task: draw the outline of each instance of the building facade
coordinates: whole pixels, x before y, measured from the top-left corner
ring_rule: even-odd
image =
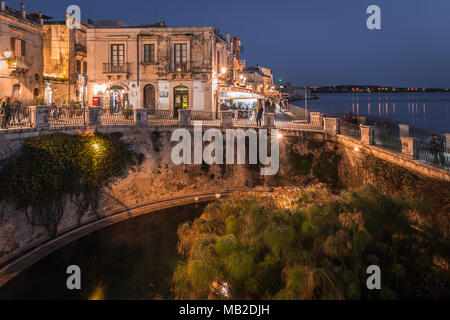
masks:
[[[9,96],[25,105],[32,105],[34,99],[40,95],[42,91],[43,55],[42,56],[43,44],[43,18],[42,13],[28,14],[23,3],[18,11],[6,6],[5,1],[0,1],[0,97]]]
[[[255,66],[251,66],[245,67],[244,71],[247,87],[252,90],[259,94],[269,97],[273,94],[277,94],[274,87],[272,71],[270,69],[257,65]]]
[[[190,109],[196,111],[217,111],[221,86],[231,86],[239,80],[241,67],[239,62],[240,41],[230,36],[222,37],[217,30],[210,27],[196,27],[168,28],[162,22],[154,25],[133,27],[123,26],[110,26],[96,23],[94,27],[87,30],[87,54],[89,58],[88,71],[88,89],[89,103],[111,109],[130,108],[147,108],[150,115],[157,110],[171,110],[176,117],[179,109]]]
[[[44,35],[43,60],[44,58],[43,78],[51,92],[53,102],[60,105],[64,102],[68,103],[71,101],[80,103],[84,105],[87,100],[87,95],[86,82],[88,59],[87,54],[87,33],[88,25],[81,22],[80,29],[74,28],[72,29],[67,26],[67,20],[71,17],[66,14],[66,21],[45,22],[43,27]]]

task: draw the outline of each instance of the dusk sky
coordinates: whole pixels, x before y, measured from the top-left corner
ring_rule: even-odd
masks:
[[[168,26],[218,26],[223,34],[227,32],[240,37],[245,48],[243,56],[248,65],[259,64],[271,68],[276,79],[281,78],[301,86],[352,84],[361,84],[409,87],[450,87],[450,0],[373,1],[359,0],[286,0],[282,1],[252,0],[191,0],[154,0],[150,1],[134,0],[121,1],[117,0],[42,0],[38,1],[25,1],[28,12],[42,10],[45,14],[62,21],[68,4],[78,4],[82,10],[82,19],[104,20],[119,19],[136,24],[155,23],[155,8],[159,11],[159,20],[165,21]],[[366,8],[373,4],[380,6],[382,11],[382,30],[368,30],[366,26]],[[18,8],[21,1],[6,0],[7,5]]]

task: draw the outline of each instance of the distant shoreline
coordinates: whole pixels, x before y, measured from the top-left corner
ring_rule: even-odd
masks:
[[[366,94],[373,94],[390,93],[394,94],[403,93],[411,94],[426,93],[450,93],[450,89],[415,89],[413,90],[409,89],[405,89],[385,88],[382,90],[375,89],[371,89],[363,88],[365,89],[351,88],[334,89],[316,88],[312,88],[311,92],[312,94],[335,93],[350,93],[359,94],[357,93]]]

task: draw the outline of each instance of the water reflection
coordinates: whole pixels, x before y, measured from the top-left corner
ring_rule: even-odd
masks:
[[[193,220],[201,214],[206,204],[202,203],[183,207],[174,208],[142,216],[104,229],[89,235],[57,251],[40,261],[0,288],[0,299],[81,299],[85,300],[122,299],[173,299],[171,281],[174,269],[181,258],[177,253],[176,247],[177,241],[177,228],[182,223]],[[82,290],[69,291],[66,286],[66,268],[70,265],[80,265],[82,276]]]
[[[334,116],[342,116],[351,109],[354,114],[362,116],[372,116],[385,118],[398,123],[405,123],[418,126],[429,130],[443,133],[450,132],[450,93],[417,93],[413,94],[403,93],[394,93],[378,94],[376,95],[365,93],[353,94],[319,94],[319,100],[313,100],[309,102],[309,110],[322,112]],[[292,103],[302,106],[302,100]],[[374,108],[378,103],[378,111]],[[379,100],[374,105],[373,100]]]

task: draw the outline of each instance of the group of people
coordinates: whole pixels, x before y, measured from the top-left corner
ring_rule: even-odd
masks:
[[[290,105],[289,100],[285,99],[287,100],[281,100],[279,106],[280,106],[280,110],[283,112],[290,112]]]
[[[356,125],[357,123],[358,125],[358,119],[356,115],[351,111],[348,111],[346,115],[345,116],[344,115],[343,122]]]
[[[432,134],[428,142],[429,144],[429,148],[430,152],[433,156],[433,160],[436,164],[440,164],[444,165],[445,161],[444,153],[445,151],[445,145],[443,140],[439,134]]]
[[[11,120],[11,119],[16,120],[21,117],[22,113],[21,112],[22,108],[21,107],[21,102],[14,98],[8,97],[10,96],[4,96],[0,101],[0,108],[1,128],[3,129],[7,129],[8,125]]]

